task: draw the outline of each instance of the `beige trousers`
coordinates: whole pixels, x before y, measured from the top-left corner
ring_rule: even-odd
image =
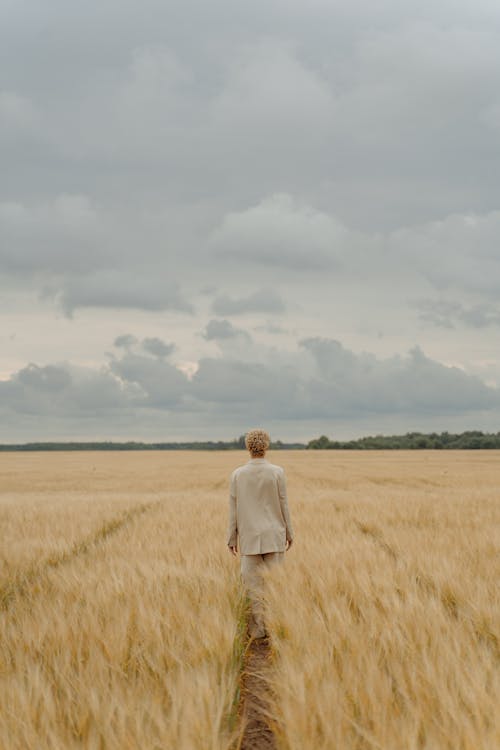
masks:
[[[249,555],[241,555],[241,573],[242,579],[250,600],[251,609],[249,623],[249,632],[251,637],[262,637],[266,635],[263,604],[261,596],[262,590],[262,582],[261,573],[264,568],[273,566],[284,561],[285,552],[270,552],[268,553]]]

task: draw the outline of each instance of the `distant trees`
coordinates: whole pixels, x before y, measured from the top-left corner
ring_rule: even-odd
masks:
[[[446,431],[439,433],[431,433],[409,432],[404,435],[386,436],[382,435],[368,436],[354,440],[344,441],[334,441],[324,434],[306,443],[286,443],[280,440],[271,442],[270,450],[303,449],[371,450],[424,449],[500,449],[500,433],[484,433],[480,431],[471,431],[455,434]],[[245,450],[245,436],[241,435],[230,441],[202,441],[147,443],[130,441],[126,442],[37,442],[14,445],[0,445],[0,451],[72,451],[93,450],[100,451],[155,450]]]
[[[321,435],[319,438],[311,440],[307,445],[307,449],[328,449],[334,446],[331,440],[325,435]]]
[[[417,432],[411,432],[399,436],[395,435],[389,436],[380,435],[364,437],[356,440],[344,441],[334,441],[323,435],[308,442],[306,448],[311,449],[353,449],[360,450],[427,449],[500,449],[500,433],[484,433],[480,431],[468,431],[454,435],[445,431],[438,434],[434,432],[429,434]]]
[[[177,442],[165,442],[147,443],[134,441],[120,442],[107,441],[103,442],[92,441],[88,442],[36,442],[21,444],[0,444],[0,452],[19,451],[118,451],[177,450],[245,450],[245,434],[230,441],[199,441]],[[271,450],[292,449],[306,449],[305,443],[286,443],[278,440],[270,444]]]

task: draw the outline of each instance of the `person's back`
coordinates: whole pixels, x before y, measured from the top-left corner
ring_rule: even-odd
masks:
[[[285,474],[283,468],[268,461],[265,457],[265,453],[270,443],[269,435],[263,430],[252,430],[247,433],[245,443],[250,452],[250,460],[233,471],[230,478],[229,513],[227,544],[233,555],[237,554],[239,540],[241,559],[241,575],[252,602],[252,621],[249,625],[250,634],[256,637],[262,637],[266,635],[260,599],[260,576],[263,566],[269,566],[283,561],[284,553],[292,545],[293,531],[288,505]]]
[[[292,540],[293,533],[288,506],[285,475],[281,467],[273,464],[263,457],[255,457],[233,471],[231,476],[230,497],[234,498],[236,527],[239,537],[240,554],[259,554],[285,551],[287,539]],[[236,542],[234,535],[234,522],[231,527],[228,542]]]

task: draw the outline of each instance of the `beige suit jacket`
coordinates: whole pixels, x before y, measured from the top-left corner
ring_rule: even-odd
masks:
[[[273,464],[264,458],[251,458],[247,463],[235,469],[231,474],[229,500],[229,519],[227,541],[228,546],[237,546],[237,537],[239,537],[239,549],[241,554],[260,554],[285,550],[287,540],[293,539],[293,531],[288,504],[285,474],[283,468]]]

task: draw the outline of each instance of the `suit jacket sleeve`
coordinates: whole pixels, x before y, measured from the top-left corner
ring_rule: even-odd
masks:
[[[286,480],[284,471],[283,470],[279,472],[278,481],[278,489],[282,514],[286,525],[286,536],[287,540],[292,540],[294,535],[290,514],[288,504]]]
[[[229,501],[229,515],[227,537],[227,546],[236,546],[237,542],[237,528],[236,505],[236,482],[234,473],[233,473],[230,480]]]

